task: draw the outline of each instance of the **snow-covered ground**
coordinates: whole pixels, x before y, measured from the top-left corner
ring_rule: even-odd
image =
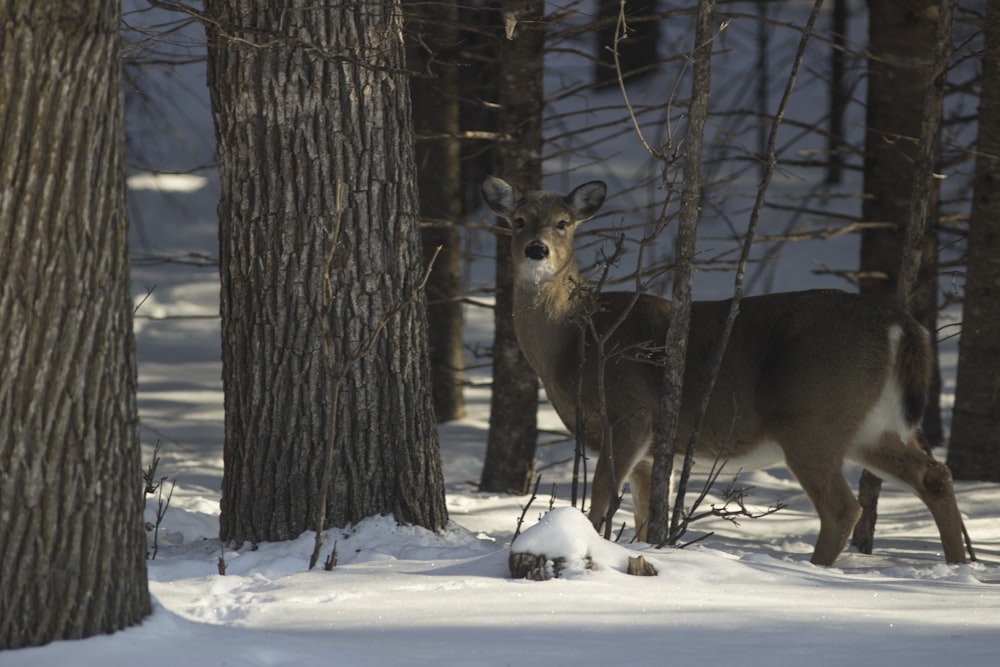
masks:
[[[597,571],[569,568],[560,580],[529,582],[508,578],[508,547],[525,499],[479,493],[475,485],[485,444],[488,392],[471,390],[469,417],[440,429],[452,525],[440,536],[378,516],[346,531],[331,531],[324,543],[337,546],[338,564],[332,571],[306,570],[314,536],[237,551],[222,548],[216,538],[221,462],[222,402],[217,354],[217,322],[211,319],[139,320],[140,402],[146,444],[162,440],[161,472],[178,483],[161,528],[159,555],[148,566],[156,610],[142,625],[116,634],[0,654],[3,667],[176,665],[565,665],[650,664],[831,665],[885,663],[918,666],[994,664],[1000,644],[1000,523],[995,518],[1000,492],[994,484],[959,483],[959,499],[983,563],[945,566],[929,515],[912,495],[888,488],[882,500],[876,555],[844,554],[833,569],[807,563],[818,524],[800,490],[783,469],[744,476],[755,488],[751,499],[764,507],[780,499],[789,506],[777,514],[736,527],[723,522],[704,526],[717,533],[699,545],[678,551],[620,546],[640,551],[660,570],[657,578],[630,577],[617,571],[619,556],[594,547],[589,525],[556,513],[555,520],[581,552],[592,549]],[[212,272],[160,287],[141,310],[160,317],[215,312]],[[557,484],[555,505],[566,506],[569,465],[559,463],[543,471],[540,497],[527,513],[527,526],[549,509],[551,484]],[[569,443],[543,448],[544,462],[559,462],[571,456]],[[488,332],[488,322],[473,312],[471,334]],[[219,556],[226,562],[226,576],[218,574]],[[153,521],[155,499],[146,514]]]
[[[722,521],[695,525],[691,537],[714,531],[705,541],[682,550],[629,545],[630,525],[619,545],[595,543],[591,528],[563,509],[545,519],[560,540],[534,532],[530,539],[568,553],[572,562],[561,579],[541,582],[510,579],[507,567],[510,544],[526,499],[477,491],[485,447],[489,404],[488,371],[473,372],[466,419],[439,428],[451,524],[440,536],[378,516],[324,537],[327,548],[337,544],[338,564],[331,570],[306,570],[315,536],[235,551],[216,540],[223,439],[217,268],[150,261],[151,257],[214,253],[216,180],[209,170],[206,180],[155,180],[133,173],[130,202],[134,252],[133,291],[138,304],[139,401],[145,461],[158,440],[162,444],[160,470],[177,485],[159,531],[157,559],[148,561],[154,613],[140,625],[116,634],[0,654],[1,667],[217,666],[222,665],[375,667],[496,665],[604,667],[608,665],[808,665],[812,667],[881,664],[921,667],[993,665],[1000,651],[1000,485],[958,482],[958,499],[981,562],[958,566],[945,565],[931,517],[914,495],[887,486],[880,503],[875,555],[844,553],[832,569],[808,563],[819,523],[803,493],[784,468],[744,474],[740,482],[754,487],[749,502],[763,509],[781,500],[788,507],[773,515],[736,526]],[[156,134],[153,116],[140,116],[133,129],[149,137],[150,162],[177,161],[177,168],[211,162],[211,130],[200,80],[158,81],[181,92],[167,96],[177,124],[193,117],[194,134],[181,143]],[[527,530],[550,508],[568,506],[572,444],[562,441],[540,447],[540,496],[526,513]],[[825,284],[809,272],[817,251],[798,244],[784,250],[772,287],[788,289]],[[822,245],[823,263],[846,268],[855,264],[856,240]],[[624,554],[639,552],[660,571],[657,577],[630,577],[618,571]],[[468,309],[468,341],[489,343],[491,311]],[[716,296],[732,278],[721,274],[700,274],[695,283],[703,296]],[[601,166],[629,180],[635,144]],[[953,391],[954,343],[942,355],[947,391]],[[607,175],[591,166],[572,175],[573,182]],[[541,425],[559,430],[557,417],[546,408]],[[156,498],[149,499],[146,519],[155,520]],[[597,569],[587,571],[578,565],[589,554]],[[631,523],[628,498],[618,519]]]
[[[558,580],[537,583],[508,577],[509,543],[526,499],[476,491],[485,446],[488,390],[470,389],[469,417],[440,429],[451,524],[443,534],[398,525],[389,517],[376,517],[325,537],[328,549],[336,542],[339,563],[331,570],[306,570],[315,536],[234,551],[215,540],[221,475],[222,406],[217,320],[170,318],[216,313],[215,274],[207,269],[155,276],[160,284],[139,313],[166,319],[139,319],[140,401],[146,457],[156,439],[162,442],[161,472],[177,484],[160,532],[158,557],[148,563],[155,610],[141,625],[116,634],[0,654],[2,667],[73,667],[213,665],[352,666],[581,665],[810,665],[814,667],[880,663],[932,667],[994,664],[1000,648],[1000,486],[959,482],[957,495],[982,562],[958,566],[945,565],[929,514],[913,495],[887,487],[882,498],[875,555],[845,553],[831,569],[808,563],[818,524],[802,491],[783,468],[740,477],[754,488],[750,501],[762,508],[780,500],[789,506],[776,514],[736,526],[721,521],[694,528],[716,533],[700,544],[681,550],[607,544],[597,549],[590,526],[558,510],[549,518],[563,538],[530,537],[578,559]],[[536,524],[553,500],[557,508],[567,507],[571,444],[557,443],[541,449],[543,468],[539,497],[526,514],[526,528]],[[657,577],[631,577],[618,571],[625,551],[640,552],[660,570]],[[470,311],[470,338],[487,335],[490,321]],[[598,569],[589,572],[578,565],[589,551]],[[150,500],[146,519],[154,520],[156,500]],[[557,427],[555,416],[546,411],[544,424]],[[219,575],[219,556],[225,558],[226,575]],[[138,276],[155,271],[137,267]]]

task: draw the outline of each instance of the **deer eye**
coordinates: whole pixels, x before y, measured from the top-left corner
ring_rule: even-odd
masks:
[[[566,230],[570,225],[569,221],[564,219],[563,220],[559,220],[556,225],[558,230]]]
[[[514,222],[515,226],[519,229],[524,228],[526,223],[524,218],[523,217],[519,217],[514,220]]]

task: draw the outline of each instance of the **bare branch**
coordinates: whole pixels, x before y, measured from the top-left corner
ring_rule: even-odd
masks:
[[[512,544],[516,540],[520,533],[527,513],[533,503],[537,498],[537,494],[541,479],[541,475],[538,475],[534,484],[531,495],[526,504],[522,507],[522,511],[517,521],[516,529],[511,541]]]

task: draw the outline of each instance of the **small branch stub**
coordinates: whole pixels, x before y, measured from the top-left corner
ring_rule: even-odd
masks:
[[[560,577],[567,567],[567,560],[564,556],[550,559],[546,555],[512,551],[508,559],[508,565],[510,573],[513,578],[527,579],[535,581],[543,581]],[[641,555],[628,557],[626,574],[636,576],[658,576],[656,568]],[[590,570],[594,569],[593,561],[587,557],[584,568]]]
[[[511,552],[508,561],[509,570],[513,578],[521,578],[536,581],[543,581],[559,577],[565,567],[566,559],[562,557],[550,559],[544,554],[535,554],[523,552],[519,553]]]
[[[509,41],[513,41],[518,22],[518,17],[512,12],[504,13],[505,33],[506,39]]]
[[[632,575],[651,576],[656,575],[656,570],[644,557],[625,547],[602,539],[595,531],[589,520],[576,508],[562,507],[553,509],[540,518],[539,522],[522,533],[513,541],[508,559],[508,566],[512,577],[542,581],[555,578],[579,576],[593,570],[614,570]]]
[[[657,576],[658,572],[652,564],[645,560],[644,556],[640,555],[633,557],[629,557],[626,573],[635,576]]]

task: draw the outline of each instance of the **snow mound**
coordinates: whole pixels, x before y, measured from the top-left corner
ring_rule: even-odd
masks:
[[[578,509],[571,507],[562,507],[551,510],[542,517],[539,522],[517,537],[511,547],[512,559],[519,554],[530,554],[537,557],[545,556],[545,578],[573,578],[594,570],[615,570],[621,572],[627,572],[629,557],[636,555],[633,551],[622,546],[605,540],[596,533],[590,522]]]

